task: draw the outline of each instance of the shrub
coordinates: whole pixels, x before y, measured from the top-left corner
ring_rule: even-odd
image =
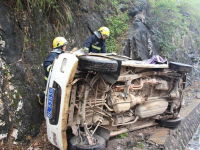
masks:
[[[148,24],[153,27],[153,31],[156,38],[156,39],[161,47],[164,51],[165,55],[169,56],[169,54],[179,46],[179,43],[188,30],[188,22],[187,17],[183,15],[180,11],[180,8],[181,4],[176,0],[158,0],[160,1],[154,0],[149,0],[150,3],[152,8],[152,12],[151,10],[152,15],[151,17],[147,19],[147,24]]]
[[[127,137],[128,135],[128,133],[124,133],[117,135],[116,138],[122,138],[123,139]]]
[[[129,18],[127,12],[123,13],[121,13],[117,15],[111,16],[113,17],[107,18],[105,19],[108,27],[110,30],[110,38],[107,40],[106,41],[107,52],[119,52],[121,50],[121,46],[118,46],[118,43],[119,37],[123,36],[126,30],[127,29],[128,29]]]

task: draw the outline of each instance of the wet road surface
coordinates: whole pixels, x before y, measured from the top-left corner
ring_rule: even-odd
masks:
[[[189,142],[186,148],[186,150],[200,150],[200,124],[192,138]]]

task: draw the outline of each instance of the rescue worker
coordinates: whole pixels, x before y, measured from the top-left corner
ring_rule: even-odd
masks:
[[[50,52],[49,56],[48,56],[43,64],[43,67],[45,71],[45,75],[44,79],[45,87],[46,87],[47,82],[50,69],[53,62],[55,58],[66,51],[66,45],[68,44],[67,40],[63,37],[56,37],[53,41],[53,51]],[[42,92],[39,94],[37,94],[37,96],[39,100],[39,104],[42,105],[43,105],[45,96],[45,92],[46,91]]]
[[[110,32],[108,28],[104,26],[101,27],[97,30],[99,31],[94,31],[94,34],[93,34],[87,38],[83,45],[84,49],[87,51],[94,53],[106,53],[105,39],[110,36]]]

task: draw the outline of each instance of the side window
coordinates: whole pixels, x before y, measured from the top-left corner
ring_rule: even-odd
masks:
[[[60,110],[61,94],[62,90],[61,92],[61,87],[54,81],[53,85],[54,91],[53,105],[52,108],[52,116],[50,120],[49,119],[50,123],[50,124],[55,125],[59,124],[58,123],[59,116]]]

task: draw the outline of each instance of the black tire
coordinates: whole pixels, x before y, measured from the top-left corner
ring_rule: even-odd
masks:
[[[156,120],[157,124],[158,122],[160,126],[168,128],[175,128],[181,123],[182,119],[183,118],[178,118],[176,119],[162,120]]]
[[[118,65],[117,61],[112,59],[102,57],[94,56],[81,56],[80,58],[79,56],[78,70],[83,71],[87,71],[104,72],[115,72],[117,71]]]
[[[96,135],[93,136],[97,139],[97,144],[95,145],[87,145],[89,144],[85,145],[80,143],[81,139],[80,141],[80,137],[75,136],[71,138],[70,142],[69,147],[70,150],[104,150],[106,146],[106,142],[104,138],[100,136]]]
[[[190,73],[192,70],[192,66],[190,65],[185,64],[176,62],[170,62],[169,65],[169,69],[181,72],[186,73]]]

